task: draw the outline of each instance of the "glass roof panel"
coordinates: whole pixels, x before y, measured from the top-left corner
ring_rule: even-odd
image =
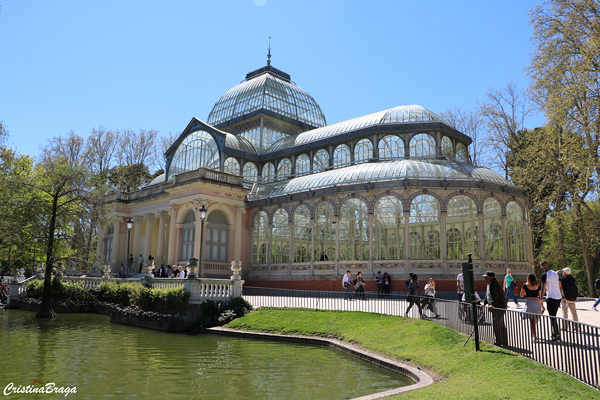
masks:
[[[386,161],[375,163],[366,163],[344,167],[271,183],[261,184],[255,195],[250,195],[250,201],[273,196],[278,196],[322,188],[326,188],[335,185],[341,186],[359,183],[392,181],[396,182],[405,179],[438,180],[449,179],[447,180],[486,182],[515,187],[512,183],[489,169],[447,160],[425,160],[406,159],[402,160]]]

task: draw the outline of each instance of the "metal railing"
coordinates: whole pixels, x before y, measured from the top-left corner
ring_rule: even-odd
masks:
[[[591,386],[600,389],[600,328],[590,325],[545,315],[537,316],[535,327],[535,339],[532,335],[531,324],[521,311],[495,309],[491,312],[486,309],[478,309],[479,321],[479,338],[492,343],[496,342],[492,313],[500,318],[506,327],[507,341],[502,340],[497,345],[561,371]],[[424,318],[468,335],[473,334],[473,321],[471,304],[439,299],[420,297],[407,314],[408,302],[405,293],[380,294],[371,292],[362,294],[352,291],[348,293],[344,291],[313,291],[244,287],[243,298],[255,307],[298,308],[321,310],[334,310],[367,312],[398,316],[420,317],[419,306],[421,307]],[[560,332],[560,340],[553,340],[552,327],[554,319]],[[497,329],[502,329],[502,325],[498,324]]]

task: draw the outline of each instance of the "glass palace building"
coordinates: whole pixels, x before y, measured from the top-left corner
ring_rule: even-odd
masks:
[[[418,105],[398,106],[330,125],[316,100],[292,81],[290,75],[268,64],[248,74],[243,82],[227,91],[215,104],[205,123],[194,117],[166,153],[165,173],[138,192],[109,195],[106,223],[101,227],[98,248],[100,259],[116,268],[127,259],[128,247],[137,265],[139,256],[154,256],[156,263],[186,265],[189,258],[202,258],[204,276],[227,277],[231,260],[242,261],[244,280],[264,286],[340,289],[339,280],[347,270],[369,277],[380,271],[389,273],[396,282],[407,279],[409,272],[446,281],[448,291],[455,287],[455,279],[469,252],[473,257],[476,276],[489,269],[502,276],[509,267],[519,277],[530,271],[533,258],[527,192],[491,170],[473,165],[469,153],[470,138],[439,116]],[[201,221],[199,209],[207,207],[206,219]],[[129,236],[126,219],[132,218],[134,223]]]

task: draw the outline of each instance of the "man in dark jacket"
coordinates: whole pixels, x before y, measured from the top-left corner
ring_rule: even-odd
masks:
[[[498,280],[495,277],[495,273],[491,271],[487,271],[483,276],[487,285],[487,290],[484,303],[488,305],[488,310],[492,312],[493,328],[495,336],[495,345],[500,347],[504,346],[508,346],[508,338],[507,329],[504,320],[504,316],[506,312],[507,304],[502,287]]]
[[[568,310],[571,310],[572,320],[578,322],[578,317],[576,308],[577,292],[577,287],[575,279],[571,274],[570,268],[565,268],[562,270],[563,276],[559,278],[560,283],[562,287],[564,295],[564,299],[561,303],[561,307],[564,319],[567,320],[568,318]],[[564,321],[563,330],[567,329],[569,323],[566,321]]]

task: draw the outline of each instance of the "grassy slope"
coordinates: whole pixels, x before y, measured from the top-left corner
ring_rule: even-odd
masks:
[[[231,322],[227,327],[237,329],[295,335],[330,337],[358,344],[364,348],[424,369],[442,381],[421,390],[408,392],[400,397],[404,399],[527,399],[600,399],[599,392],[562,373],[534,362],[509,351],[499,349],[482,340],[480,352],[475,352],[473,339],[463,348],[466,336],[434,323],[420,320],[374,314],[350,312],[264,309]]]

